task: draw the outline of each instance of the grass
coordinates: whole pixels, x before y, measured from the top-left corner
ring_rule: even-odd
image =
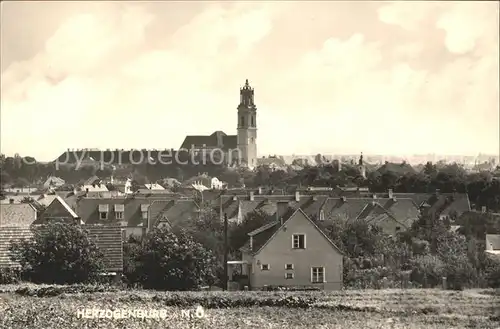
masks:
[[[276,292],[195,292],[177,293],[146,291],[124,291],[93,293],[64,294],[53,297],[35,297],[21,296],[13,292],[21,286],[0,286],[0,328],[63,328],[67,329],[74,328],[197,328],[326,328],[406,328],[413,329],[470,328],[493,329],[500,328],[500,319],[493,318],[500,315],[500,292],[491,290],[467,290],[458,292],[427,289],[395,290],[361,290],[330,292],[296,292],[292,293]],[[181,315],[181,308],[165,306],[168,299],[200,300],[204,297],[253,300],[278,299],[284,296],[292,296],[316,299],[315,303],[307,309],[284,307],[254,306],[229,308],[204,309],[204,318],[186,318]],[[129,318],[125,319],[81,318],[77,317],[77,310],[92,309],[150,309],[163,310],[168,315],[168,319],[147,319]],[[195,305],[188,308],[194,310]]]

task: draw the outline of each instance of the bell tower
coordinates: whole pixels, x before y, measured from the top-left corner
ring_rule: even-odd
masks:
[[[240,90],[240,102],[237,108],[237,144],[241,157],[240,161],[242,165],[246,165],[250,168],[256,167],[257,163],[257,136],[256,107],[254,101],[254,89],[249,84],[248,79],[247,79],[244,86]]]

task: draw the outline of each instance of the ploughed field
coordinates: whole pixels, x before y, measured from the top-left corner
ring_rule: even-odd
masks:
[[[495,329],[500,328],[500,290],[480,290],[448,291],[429,289],[356,290],[333,292],[185,292],[181,293],[133,290],[122,290],[101,286],[38,286],[28,285],[0,286],[0,328],[62,328],[66,329],[75,328],[229,328],[388,328],[466,328]]]

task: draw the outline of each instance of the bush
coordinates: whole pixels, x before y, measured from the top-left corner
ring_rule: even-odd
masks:
[[[0,284],[14,284],[19,282],[20,280],[20,270],[15,268],[0,268]]]
[[[124,281],[127,285],[131,287],[137,285],[141,280],[141,274],[138,270],[139,264],[139,258],[142,246],[141,245],[141,241],[137,238],[131,236],[127,242],[123,243],[123,264],[124,266],[123,271],[123,275]]]
[[[81,226],[74,224],[68,224],[56,222],[35,230],[34,238],[15,243],[10,247],[13,254],[13,259],[21,264],[22,270],[28,277],[32,281],[39,283],[48,283],[67,284],[85,282],[94,280],[98,278],[98,274],[102,272],[103,268],[103,255],[88,236],[88,232],[84,230]]]
[[[143,244],[138,257],[139,262],[137,270],[143,274],[140,278],[142,284],[144,288],[167,290],[185,290],[198,289],[204,285],[211,285],[215,282],[216,266],[216,260],[212,252],[206,249],[200,244],[194,241],[191,236],[181,230],[176,234],[164,228],[158,228],[148,234]]]
[[[444,264],[440,258],[436,256],[427,255],[417,257],[411,261],[411,268],[410,281],[418,283],[426,287],[434,287],[441,284],[444,273]]]

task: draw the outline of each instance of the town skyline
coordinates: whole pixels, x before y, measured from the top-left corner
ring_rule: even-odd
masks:
[[[471,155],[500,153],[498,59],[498,3],[423,3],[329,2],[319,3],[226,3],[196,2],[132,3],[2,2],[2,30],[1,153],[33,156],[43,161],[51,161],[69,148],[130,149],[178,149],[186,135],[207,135],[220,130],[231,136],[236,131],[239,90],[247,78],[254,89],[257,109],[258,155],[325,154],[407,155],[412,154]],[[21,16],[30,24],[18,25]]]

